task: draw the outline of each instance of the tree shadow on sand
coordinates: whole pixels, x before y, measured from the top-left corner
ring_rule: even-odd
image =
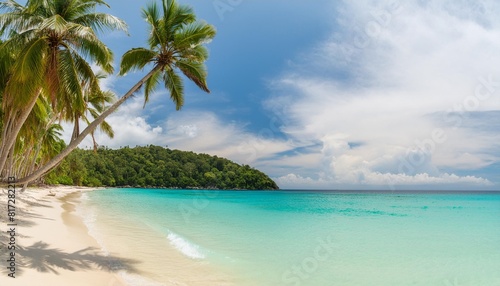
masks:
[[[16,194],[18,194],[15,199],[16,200],[16,204],[19,204],[19,202],[26,204],[27,206],[34,207],[46,207],[44,208],[50,207],[48,198],[44,197],[39,197],[37,198],[25,193],[16,192]],[[2,193],[1,195],[5,195],[6,198],[8,193],[7,189],[0,189]]]
[[[51,272],[57,274],[60,269],[72,271],[83,271],[87,270],[98,269],[110,272],[117,272],[121,270],[125,270],[131,273],[138,273],[135,265],[139,262],[136,260],[113,256],[108,256],[100,254],[97,248],[92,247],[88,247],[75,252],[65,252],[60,249],[54,248],[50,248],[49,244],[40,241],[28,247],[19,247],[16,254],[19,267],[17,271],[18,276],[22,276],[22,268],[31,268],[41,272]]]

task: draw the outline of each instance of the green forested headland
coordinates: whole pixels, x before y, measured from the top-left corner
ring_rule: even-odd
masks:
[[[76,149],[55,169],[44,178],[45,183],[54,184],[77,185],[95,187],[103,186],[112,187],[126,187],[193,188],[238,189],[256,189],[263,190],[278,189],[276,183],[263,173],[246,165],[241,166],[227,159],[208,155],[176,150],[151,145],[144,147],[124,148],[118,149],[100,148],[96,151]]]

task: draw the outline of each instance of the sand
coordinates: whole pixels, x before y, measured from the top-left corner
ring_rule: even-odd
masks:
[[[118,274],[122,269],[133,270],[137,261],[126,257],[107,255],[102,251],[95,239],[90,236],[86,227],[74,211],[81,193],[92,189],[74,187],[49,187],[45,188],[31,188],[22,193],[16,190],[16,201],[15,226],[9,226],[7,210],[7,188],[0,188],[0,285],[62,285],[98,285],[113,286],[126,285]],[[16,246],[15,250],[8,250],[12,232],[8,231],[15,227],[15,244],[9,246]],[[11,254],[15,255],[15,268],[9,268]]]

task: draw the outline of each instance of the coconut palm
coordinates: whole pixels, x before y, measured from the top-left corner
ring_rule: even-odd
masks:
[[[34,152],[32,155],[31,164],[25,164],[25,170],[26,174],[30,174],[34,171],[36,167],[47,162],[59,152],[60,152],[65,145],[64,140],[61,139],[61,133],[63,129],[61,125],[54,123],[49,125],[46,129],[41,135],[38,142],[35,145]],[[28,183],[25,183],[22,188],[21,192],[27,187]]]
[[[0,46],[1,54],[17,54],[16,59],[9,71],[9,78],[2,92],[3,126],[0,149],[0,171],[4,170],[5,164],[12,151],[19,133],[27,118],[40,96],[49,97],[54,110],[59,110],[63,104],[70,102],[75,109],[81,109],[85,105],[81,82],[84,81],[98,89],[98,81],[87,60],[94,62],[105,72],[112,73],[113,53],[97,37],[96,31],[111,30],[125,30],[126,26],[123,21],[113,16],[95,11],[98,5],[108,5],[101,0],[28,0],[25,6],[11,0],[0,2],[0,9],[6,12],[0,15],[0,32],[9,38]]]
[[[95,120],[84,129],[77,137],[73,139],[67,147],[44,166],[29,176],[17,180],[21,183],[32,181],[52,169],[65,157],[108,116],[144,85],[145,105],[148,101],[150,96],[161,83],[168,90],[177,110],[183,106],[184,88],[181,73],[203,90],[209,92],[206,81],[207,74],[205,62],[208,57],[208,52],[204,44],[208,43],[215,35],[215,28],[207,23],[197,20],[191,8],[187,6],[180,5],[174,0],[162,0],[161,7],[154,3],[147,6],[143,11],[143,16],[150,26],[147,48],[135,48],[130,50],[123,55],[121,63],[120,75],[125,75],[128,71],[141,70],[147,67],[151,68],[149,72],[122,97],[106,110]]]
[[[74,125],[72,139],[77,138],[80,133],[80,119],[87,124],[88,126],[91,122],[89,115],[95,120],[104,111],[107,106],[106,104],[111,103],[115,100],[115,94],[110,91],[92,90],[92,86],[87,86],[84,91],[85,103],[85,110],[73,110],[74,120]],[[110,138],[114,138],[114,131],[107,121],[102,121],[99,126],[101,131]],[[96,141],[94,131],[90,133],[93,143],[94,151],[98,151],[97,150],[98,145]],[[104,79],[106,75],[102,73],[98,73],[96,76],[100,79]]]
[[[34,162],[39,161],[38,159],[39,155],[44,156],[39,151],[45,132],[55,119],[51,114],[50,104],[44,97],[39,97],[32,111],[27,118],[19,133],[14,146],[14,154],[13,158],[14,164],[11,166],[13,171],[11,173],[21,176],[28,173],[30,169],[29,167],[35,164]]]

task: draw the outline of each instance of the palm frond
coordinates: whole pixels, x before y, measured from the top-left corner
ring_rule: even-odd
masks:
[[[98,117],[99,115],[99,111],[93,108],[90,108],[87,110],[94,119]],[[90,124],[90,122],[86,122],[89,124]]]
[[[71,50],[71,54],[73,58],[76,70],[80,79],[82,87],[83,88],[87,89],[92,92],[100,90],[99,81],[99,75],[95,74],[92,68],[88,62],[82,57],[77,53]]]
[[[176,30],[177,30],[183,26],[192,23],[196,21],[196,17],[191,7],[186,5],[179,5],[175,3],[168,11],[165,15],[165,24],[168,28],[171,33],[169,40],[172,41]]]
[[[47,29],[55,32],[59,34],[63,34],[67,28],[68,23],[64,18],[59,15],[55,15],[46,19],[40,23],[39,29],[43,30]]]
[[[156,70],[151,76],[147,81],[146,79],[144,90],[144,104],[143,106],[144,108],[149,101],[149,98],[150,94],[154,92],[158,86],[162,78],[162,74],[161,70]]]
[[[107,121],[103,121],[99,126],[100,130],[110,138],[114,138],[114,131],[112,127]],[[100,114],[94,109],[91,108],[87,110],[89,111],[89,112],[94,119],[98,117],[99,117]],[[91,123],[89,119],[86,117],[83,118],[86,123],[89,124]]]
[[[96,101],[98,101],[104,103],[113,103],[116,99],[116,94],[111,91],[103,91],[99,93],[98,96],[90,96],[89,102],[92,104]],[[95,100],[93,99],[96,98]]]
[[[143,48],[133,48],[125,53],[122,57],[119,74],[124,75],[130,71],[143,69],[146,65],[154,60],[157,55],[157,53],[153,51]]]
[[[82,55],[86,56],[95,61],[98,66],[102,68],[105,72],[109,73],[113,73],[113,68],[112,64],[113,60],[113,53],[104,43],[99,40],[91,28],[80,25],[74,25],[67,31],[72,37],[71,41],[74,49],[79,51]]]
[[[73,57],[71,51],[67,50],[61,50],[59,54],[60,59],[58,67],[59,76],[61,79],[60,83],[61,85],[58,103],[63,103],[63,106],[69,114],[83,114],[85,107],[85,102],[80,79],[76,65]],[[66,120],[73,120],[73,116],[67,116]]]
[[[114,138],[114,131],[112,127],[107,121],[103,121],[99,126],[100,130],[110,138]]]
[[[161,30],[161,26],[160,22],[162,21],[158,8],[157,4],[154,2],[146,6],[142,11],[142,15],[143,17],[149,25],[149,30],[148,43],[150,47],[155,47],[164,44],[166,35]]]
[[[48,116],[50,108],[46,103],[40,96],[30,114],[30,116],[34,116],[35,120],[35,122],[44,123],[48,120]]]
[[[14,1],[0,2],[0,10],[4,10],[5,12],[0,14],[0,35],[6,34],[6,31],[23,31],[30,28],[35,27],[42,19],[26,13],[24,13],[25,8],[19,4]]]
[[[170,96],[172,100],[176,106],[176,110],[180,110],[184,103],[184,88],[182,80],[182,78],[171,69],[166,69],[164,73],[164,78],[165,86],[170,93]]]
[[[7,85],[5,93],[10,94],[17,106],[21,106],[26,105],[29,100],[34,96],[38,94],[43,79],[45,74],[45,70],[47,59],[45,52],[48,48],[48,44],[45,38],[40,38],[30,42],[23,50],[22,50],[13,67],[11,77]]]
[[[105,110],[106,106],[106,103],[111,103],[112,101],[113,103],[116,98],[114,93],[110,91],[108,91],[104,92],[99,90],[100,91],[86,91],[90,93],[91,94],[88,94],[86,99],[87,103],[91,105],[96,112],[101,113]]]
[[[108,8],[110,7],[106,2],[98,0],[81,0],[79,1],[74,1],[72,5],[68,5],[66,11],[65,16],[70,19],[71,19],[72,22],[79,22],[76,20],[87,14],[91,14],[95,11],[96,7],[100,5],[105,6]]]
[[[4,1],[0,2],[0,10],[5,10],[13,12],[21,12],[24,8],[24,6],[20,4],[15,1],[11,0],[6,0],[8,1]]]
[[[208,50],[205,46],[201,45],[190,48],[185,48],[180,51],[179,50],[178,57],[180,58],[193,61],[200,62],[204,62],[208,59],[209,53],[208,55]]]
[[[85,26],[89,27],[98,32],[104,32],[108,30],[117,30],[127,32],[128,28],[127,24],[122,20],[115,16],[103,13],[93,13],[89,14],[86,14],[74,20],[74,22]]]
[[[0,95],[1,97],[1,92],[5,87],[11,74],[12,70],[12,66],[13,66],[15,62],[15,58],[14,53],[11,52],[4,48],[2,44],[0,44]]]
[[[185,48],[194,47],[202,44],[207,43],[213,39],[216,35],[216,31],[213,26],[203,22],[196,22],[184,26],[176,32],[175,37],[174,44],[177,50],[181,50]]]
[[[183,74],[191,80],[200,88],[206,92],[210,92],[207,86],[206,80],[207,74],[206,68],[204,64],[198,62],[186,60],[180,60],[175,63],[175,66],[181,70]]]

